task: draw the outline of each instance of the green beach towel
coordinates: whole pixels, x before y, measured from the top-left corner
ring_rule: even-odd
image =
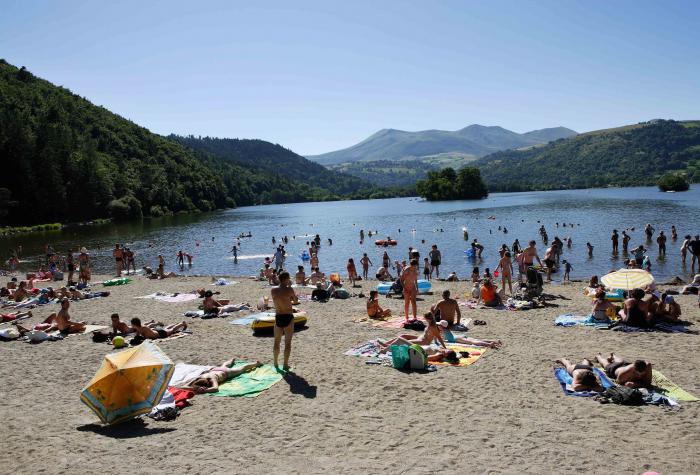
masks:
[[[652,385],[656,387],[658,392],[667,397],[676,401],[694,402],[699,400],[698,398],[687,392],[671,381],[660,372],[654,369],[652,371]]]
[[[256,397],[263,391],[271,387],[282,379],[282,374],[270,365],[264,365],[241,375],[220,385],[217,393],[207,393],[211,396],[230,397]],[[232,368],[236,369],[243,366],[249,362],[236,361]]]

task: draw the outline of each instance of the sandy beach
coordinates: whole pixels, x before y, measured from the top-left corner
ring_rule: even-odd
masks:
[[[96,426],[97,418],[79,399],[79,394],[112,347],[83,335],[35,345],[17,341],[0,343],[3,440],[1,473],[113,473],[119,471],[189,473],[428,473],[640,473],[650,469],[666,474],[700,473],[698,458],[700,402],[685,402],[679,410],[603,405],[590,399],[565,396],[553,375],[554,360],[559,357],[580,359],[600,352],[647,359],[683,389],[700,396],[698,334],[627,333],[581,327],[565,328],[553,326],[555,316],[566,313],[587,314],[590,306],[580,283],[545,286],[545,292],[559,296],[548,308],[525,311],[475,310],[462,308],[464,317],[485,320],[487,325],[470,327],[469,336],[502,339],[503,348],[489,351],[471,367],[440,367],[435,373],[404,373],[385,366],[367,365],[364,358],[343,356],[345,351],[372,338],[394,336],[400,331],[352,322],[365,314],[365,299],[333,300],[327,303],[303,302],[300,307],[309,313],[308,329],[295,334],[291,364],[298,377],[291,385],[283,380],[254,399],[197,396],[175,421],[132,423],[107,429]],[[72,319],[107,325],[111,313],[118,312],[124,320],[136,316],[172,324],[183,320],[182,312],[196,308],[199,302],[171,303],[133,298],[158,291],[183,292],[212,284],[210,278],[174,278],[158,281],[137,277],[128,285],[113,288],[110,297],[72,304]],[[249,328],[232,325],[224,319],[188,319],[193,335],[159,344],[173,361],[215,365],[231,357],[272,363],[272,338],[253,336]],[[241,277],[237,285],[218,287],[222,298],[253,303],[269,293],[269,286]],[[426,310],[446,287],[461,297],[471,284],[436,282],[433,295],[422,296],[418,311]],[[678,296],[686,320],[696,323],[700,318],[696,296]],[[56,304],[34,309],[33,324],[57,309]],[[398,314],[403,301],[381,297],[381,303]],[[371,281],[361,284],[365,292],[377,285]]]

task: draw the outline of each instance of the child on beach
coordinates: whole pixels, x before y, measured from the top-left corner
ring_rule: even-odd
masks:
[[[424,258],[424,266],[423,273],[424,279],[429,280],[431,280],[431,268],[430,263],[428,258]]]
[[[355,283],[358,278],[357,274],[356,267],[352,258],[350,258],[347,265],[348,279],[353,287],[357,286],[356,285]]]
[[[563,281],[569,281],[570,279],[570,271],[572,270],[572,266],[571,265],[567,260],[563,260],[564,268],[564,272]]]
[[[368,276],[369,266],[373,265],[366,252],[365,254],[364,252],[363,256],[360,261],[363,269],[363,278],[364,280],[368,280]]]
[[[387,318],[391,316],[391,309],[383,309],[379,304],[379,295],[377,290],[371,290],[369,296],[367,303],[367,312],[369,317],[374,319],[378,319]]]

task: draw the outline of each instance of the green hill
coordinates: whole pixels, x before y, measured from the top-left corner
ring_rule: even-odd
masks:
[[[384,160],[391,161],[422,159],[441,154],[452,154],[480,157],[496,151],[514,148],[520,148],[548,142],[552,140],[575,135],[574,131],[561,127],[540,130],[519,134],[497,126],[484,126],[475,124],[456,131],[432,130],[413,132],[391,129],[383,129],[357,144],[348,148],[319,155],[306,157],[324,165],[342,164],[351,162]]]
[[[267,173],[280,174],[289,179],[302,183],[313,183],[316,187],[334,195],[366,194],[371,187],[367,182],[355,177],[331,171],[319,164],[312,162],[280,145],[260,140],[215,138],[208,137],[198,138],[191,136],[184,137],[171,135],[170,139],[195,150],[211,154],[229,163],[259,170]]]
[[[52,222],[75,222],[107,217],[126,218],[182,212],[205,211],[238,205],[325,200],[353,197],[383,196],[383,192],[372,189],[359,180],[316,170],[317,166],[278,146],[261,141],[238,141],[239,155],[246,158],[238,161],[219,158],[206,151],[196,151],[145,129],[63,88],[36,77],[24,68],[17,68],[0,59],[0,153],[4,170],[0,174],[0,224],[30,224]],[[308,180],[290,178],[287,171],[292,166],[313,169],[318,182],[311,185]],[[276,159],[279,167],[272,169]]]
[[[581,188],[609,186],[631,186],[656,185],[663,174],[672,171],[684,173],[690,182],[700,182],[700,121],[655,120],[650,122],[582,134],[566,139],[560,139],[545,145],[524,150],[513,150],[498,152],[479,159],[469,165],[479,168],[490,191],[518,191]]]

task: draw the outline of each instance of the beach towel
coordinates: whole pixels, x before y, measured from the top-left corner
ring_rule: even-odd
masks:
[[[458,353],[465,351],[469,353],[469,357],[465,358],[461,357],[460,358],[458,363],[440,362],[431,362],[431,364],[445,366],[454,366],[463,367],[468,366],[474,363],[486,352],[487,348],[483,347],[475,347],[457,344],[446,344],[447,348],[453,350]]]
[[[263,391],[268,389],[278,382],[282,379],[282,374],[270,365],[264,365],[251,371],[238,376],[231,380],[219,385],[219,390],[215,393],[206,393],[210,396],[227,397],[245,397],[249,398],[256,397]],[[232,367],[234,369],[241,367],[250,362],[236,361]]]
[[[650,328],[644,328],[628,325],[621,323],[612,328],[615,331],[619,331],[627,333],[646,332],[682,333],[698,333],[689,329],[684,325],[665,323],[658,323]]]
[[[66,338],[77,335],[82,335],[90,333],[91,334],[92,332],[109,328],[109,326],[103,325],[86,325],[85,330],[79,333],[73,333],[63,336]],[[56,330],[49,333],[49,335],[58,335],[61,333],[57,330]]]
[[[689,402],[695,402],[699,400],[698,398],[684,390],[664,376],[660,371],[653,369],[652,372],[652,384],[654,392],[661,394],[663,396],[676,401]]]
[[[593,391],[575,391],[570,387],[573,382],[573,377],[569,374],[565,368],[554,368],[554,376],[560,384],[563,392],[568,396],[589,397],[601,395],[601,393]],[[614,384],[600,368],[592,368],[598,378],[603,388],[607,389],[608,388],[614,386]]]
[[[392,317],[386,320],[381,320],[373,321],[373,327],[385,328],[402,329],[405,322],[405,318],[400,316]]]
[[[252,324],[256,317],[254,316],[243,316],[245,317],[240,317],[230,321],[229,323],[233,325],[248,326]]]
[[[226,279],[221,278],[210,284],[213,286],[225,286],[238,284],[238,282],[236,281],[230,281]]]
[[[187,387],[202,374],[212,369],[214,366],[197,365],[189,364],[180,362],[176,364],[168,386],[177,387]]]
[[[592,315],[585,316],[581,316],[570,314],[563,314],[555,318],[554,324],[557,326],[569,327],[576,326],[589,326],[601,329],[608,329],[615,325],[614,323],[609,321],[605,322],[601,322],[594,319]]]
[[[349,356],[374,357],[378,355],[381,348],[380,347],[376,340],[371,340],[371,341],[364,343],[345,352],[344,355]]]
[[[172,293],[157,292],[144,296],[135,297],[133,298],[146,299],[151,299],[166,302],[173,303],[186,302],[198,299],[199,298],[197,294],[189,293],[180,293],[176,294]]]

